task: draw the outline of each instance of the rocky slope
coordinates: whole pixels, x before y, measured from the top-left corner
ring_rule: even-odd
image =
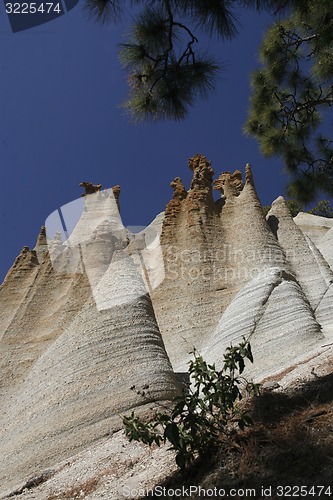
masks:
[[[196,347],[210,362],[221,363],[225,347],[245,336],[251,340],[255,361],[247,374],[259,380],[275,377],[282,385],[309,374],[314,367],[325,365],[331,356],[333,331],[333,222],[324,218],[301,213],[293,220],[281,196],[274,202],[266,220],[255,188],[251,167],[246,165],[244,183],[241,172],[223,172],[215,181],[212,166],[203,155],[196,155],[188,161],[194,178],[188,192],[178,176],[171,184],[175,194],[165,209],[143,232],[133,235],[122,224],[118,209],[119,186],[109,192],[99,191],[61,209],[50,217],[38,238],[35,250],[24,248],[9,271],[0,290],[0,454],[0,496],[20,492],[33,476],[41,478],[35,498],[52,498],[52,485],[60,486],[51,476],[65,474],[74,481],[73,464],[99,460],[99,494],[90,498],[103,498],[103,446],[119,447],[118,438],[108,436],[121,427],[121,415],[132,410],[145,413],[153,406],[169,400],[179,391],[177,372],[184,373],[192,348]],[[214,201],[212,188],[221,191],[221,199]],[[145,476],[144,483],[153,486],[153,475]],[[159,459],[171,464],[162,451]],[[30,488],[23,494],[30,499]],[[118,450],[112,460],[117,463]]]

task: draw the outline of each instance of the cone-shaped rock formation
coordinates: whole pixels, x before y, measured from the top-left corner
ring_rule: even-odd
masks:
[[[0,289],[0,454],[0,495],[47,467],[51,467],[90,445],[120,426],[120,415],[133,409],[145,413],[161,401],[170,400],[178,391],[175,372],[186,370],[190,351],[195,347],[211,362],[221,365],[225,348],[244,337],[251,340],[255,363],[249,372],[259,380],[283,372],[293,373],[298,365],[325,354],[333,340],[333,222],[327,219],[301,213],[293,220],[282,197],[274,202],[266,220],[256,191],[251,166],[246,164],[244,179],[240,170],[222,173],[213,182],[214,170],[205,156],[197,154],[188,161],[194,177],[188,190],[178,176],[172,181],[173,195],[164,212],[139,234],[133,234],[123,226],[119,213],[119,185],[108,192],[95,185],[95,191],[52,213],[39,235],[34,251],[25,246],[9,271]],[[213,187],[222,194],[216,202],[213,196]]]

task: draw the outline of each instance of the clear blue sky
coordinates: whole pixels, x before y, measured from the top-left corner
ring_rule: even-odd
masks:
[[[122,189],[120,202],[123,221],[128,225],[146,225],[163,209],[173,193],[168,184],[176,176],[180,176],[188,187],[191,173],[187,167],[187,159],[197,153],[205,154],[212,162],[216,175],[225,170],[243,169],[247,162],[252,163],[259,196],[264,204],[268,204],[284,191],[286,180],[279,160],[262,159],[255,141],[243,136],[242,127],[247,115],[250,73],[257,65],[257,47],[270,20],[269,16],[246,10],[242,12],[239,36],[232,42],[208,41],[210,49],[226,65],[217,86],[217,92],[206,101],[198,102],[186,121],[132,126],[120,106],[127,94],[126,75],[121,71],[117,56],[118,45],[126,28],[122,25],[102,26],[86,19],[79,6],[60,18],[32,29],[12,34],[3,6],[0,13],[0,41],[1,45],[0,66],[0,157],[1,179],[0,220],[1,227],[0,282],[24,245],[33,247],[40,228],[49,214],[59,207],[80,197],[82,191],[78,184],[82,181],[102,183],[105,188],[120,184]]]

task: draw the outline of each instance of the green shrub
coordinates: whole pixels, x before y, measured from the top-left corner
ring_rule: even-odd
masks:
[[[177,451],[176,458],[177,465],[183,470],[198,455],[203,455],[207,450],[211,446],[224,435],[228,434],[231,422],[236,422],[241,430],[252,424],[252,419],[248,414],[240,412],[236,402],[242,399],[241,386],[249,393],[258,395],[258,385],[248,381],[241,375],[245,366],[245,358],[253,362],[250,343],[245,340],[237,346],[228,347],[224,356],[223,367],[219,372],[214,365],[210,365],[194,350],[194,360],[189,361],[189,375],[192,382],[182,393],[173,399],[173,407],[168,413],[158,412],[149,421],[143,422],[132,412],[130,416],[124,416],[123,421],[125,428],[125,433],[130,440],[140,441],[150,446],[155,442],[158,446],[163,442],[170,441],[172,449]]]

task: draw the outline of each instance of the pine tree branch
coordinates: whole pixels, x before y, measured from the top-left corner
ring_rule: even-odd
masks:
[[[293,33],[294,38],[297,38],[292,41],[293,42],[288,42],[285,44],[289,47],[295,46],[298,48],[303,43],[309,42],[315,39],[318,39],[319,35],[318,33],[305,37],[301,37],[295,33]]]
[[[326,105],[331,106],[333,103],[333,95],[332,97],[328,97],[320,99],[314,100],[310,100],[303,103],[299,104],[295,107],[295,112],[312,108],[316,109],[315,108],[320,105]]]

